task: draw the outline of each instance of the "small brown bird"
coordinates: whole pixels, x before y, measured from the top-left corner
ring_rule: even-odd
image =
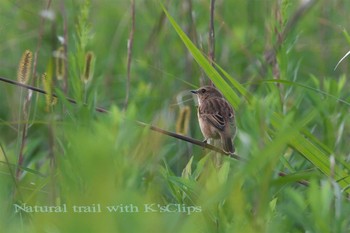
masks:
[[[234,137],[236,132],[235,117],[234,112],[232,107],[219,91],[219,90],[212,86],[205,86],[195,90],[190,91],[197,95],[198,101],[198,118],[201,131],[205,138],[204,142],[207,142],[208,139],[221,139],[221,143],[224,151],[228,153],[233,154],[235,150],[232,140]]]

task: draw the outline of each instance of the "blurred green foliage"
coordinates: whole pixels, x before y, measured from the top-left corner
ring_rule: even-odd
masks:
[[[215,57],[217,73],[207,62],[208,47],[209,1],[163,1],[165,7],[174,20],[170,23],[158,1],[136,1],[136,21],[131,68],[131,85],[128,109],[123,111],[127,76],[127,45],[131,28],[131,1],[45,1],[29,2],[20,0],[0,2],[0,77],[16,80],[18,63],[23,52],[28,49],[37,54],[36,73],[30,84],[43,88],[41,77],[43,73],[55,76],[54,65],[56,53],[65,37],[67,49],[66,64],[68,81],[66,92],[62,81],[56,80],[53,91],[59,96],[56,104],[48,108],[43,95],[33,93],[27,119],[23,108],[28,93],[25,89],[4,83],[0,85],[0,188],[0,227],[8,232],[315,232],[350,232],[348,194],[349,171],[348,158],[350,148],[346,140],[350,137],[349,102],[347,74],[349,67],[346,58],[335,71],[338,60],[349,50],[347,37],[350,1],[317,1],[307,10],[295,18],[295,22],[284,36],[283,31],[294,18],[296,12],[310,1],[265,0],[216,1],[215,16]],[[188,90],[200,85],[200,79],[213,81],[235,107],[239,132],[235,142],[237,154],[246,160],[237,161],[152,131],[135,123],[139,120],[170,131],[175,131],[180,108],[191,106],[190,126],[187,136],[202,139],[196,117],[196,107]],[[67,206],[68,213],[28,213],[15,211],[15,205]],[[96,55],[93,78],[87,86],[81,80],[84,68],[85,54],[90,51]],[[138,211],[110,212],[106,206],[124,208],[131,205],[138,207]],[[100,206],[101,212],[73,212],[73,206],[83,206],[91,211]],[[275,64],[268,64],[266,60],[270,50],[275,56]],[[78,104],[72,104],[65,100],[64,95],[75,99]],[[25,144],[22,138],[23,127],[28,126]],[[96,112],[95,107],[104,107],[109,113]],[[22,144],[24,155],[23,162],[18,162]],[[307,186],[300,184],[300,180],[310,181]],[[43,10],[50,4],[48,12]]]

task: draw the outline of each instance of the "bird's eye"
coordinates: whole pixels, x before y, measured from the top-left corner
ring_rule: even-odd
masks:
[[[205,89],[201,89],[201,93],[205,93],[207,91]]]

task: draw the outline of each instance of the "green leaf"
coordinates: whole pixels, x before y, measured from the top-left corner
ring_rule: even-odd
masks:
[[[182,177],[187,179],[191,176],[192,172],[191,166],[192,166],[193,159],[193,155],[191,158],[184,169],[183,169],[182,173]]]
[[[193,171],[193,176],[196,181],[202,172],[204,168],[204,167],[208,160],[210,156],[208,153],[207,155],[200,160],[197,164],[197,166],[194,172]]]
[[[225,160],[220,168],[219,172],[218,173],[218,180],[220,185],[222,185],[226,184],[227,179],[229,174],[230,168],[230,162],[229,160]]]
[[[213,82],[217,88],[221,91],[226,98],[233,106],[235,109],[239,105],[240,99],[236,93],[230,88],[228,84],[221,76],[215,68],[211,65],[206,57],[202,53],[193,43],[187,36],[176,22],[161,3],[163,10],[168,18],[168,19],[187,48],[191,53],[193,57],[207,75]]]

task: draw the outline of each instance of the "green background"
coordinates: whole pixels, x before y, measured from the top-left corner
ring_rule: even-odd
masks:
[[[47,107],[44,95],[33,93],[29,106],[25,108],[28,91],[15,85],[0,82],[0,227],[9,232],[350,232],[349,183],[349,138],[350,134],[348,64],[348,57],[334,70],[337,63],[349,50],[349,1],[242,0],[232,1],[216,1],[214,13],[216,70],[207,63],[209,43],[210,1],[200,0],[159,1],[135,0],[135,26],[131,62],[129,101],[126,110],[124,105],[127,88],[128,42],[132,28],[131,1],[20,1],[0,2],[0,76],[17,81],[17,72],[22,54],[28,49],[37,55],[35,75],[32,74],[28,84],[44,89],[41,75],[46,72],[54,81],[53,90],[58,96],[57,104]],[[202,79],[207,83],[210,78],[235,108],[238,133],[235,139],[236,154],[245,160],[239,161],[142,127],[135,122],[141,121],[175,133],[182,110],[189,108],[187,136],[203,140],[196,117],[196,105],[189,90],[199,87]],[[67,52],[66,57],[68,89],[65,94],[62,81],[56,80],[56,52],[61,45],[61,37],[66,37]],[[68,206],[68,213],[16,213],[14,204],[21,205],[25,204],[32,206]],[[81,79],[84,72],[85,54],[92,51],[96,59],[92,78],[85,87]],[[106,206],[139,206],[139,212],[108,213]],[[72,211],[72,205],[91,206],[101,205],[102,212],[78,213]],[[275,64],[267,64],[265,53],[275,51]],[[161,205],[153,212],[143,212],[143,206],[150,204]],[[47,5],[54,17],[50,19],[41,17]],[[200,208],[199,212],[188,214],[182,208]],[[161,1],[173,19],[170,23],[160,3]],[[76,100],[78,104],[71,104],[64,100],[64,95]],[[105,108],[109,113],[95,112],[94,107]],[[21,137],[27,128],[25,140]],[[22,150],[23,160],[18,162]],[[175,210],[174,206],[184,207]]]

